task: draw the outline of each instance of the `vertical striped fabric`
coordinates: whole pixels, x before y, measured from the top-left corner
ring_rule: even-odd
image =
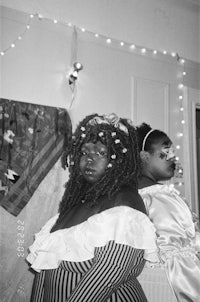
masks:
[[[59,267],[54,270],[48,270],[37,273],[34,282],[32,293],[31,302],[147,302],[147,300],[141,286],[138,281],[137,278],[144,266],[143,254],[143,250],[137,250],[129,246],[118,244],[111,240],[106,246],[95,249],[94,259],[83,262],[76,262],[78,263],[62,261]]]

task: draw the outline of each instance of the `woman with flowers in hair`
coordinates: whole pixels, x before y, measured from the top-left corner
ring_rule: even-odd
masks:
[[[147,300],[137,277],[142,270],[146,259],[152,260],[156,249],[155,242],[155,229],[146,215],[143,202],[138,193],[137,182],[140,166],[139,154],[135,129],[128,120],[119,118],[115,114],[105,115],[93,114],[85,118],[78,126],[73,136],[69,149],[66,153],[66,164],[69,168],[70,175],[60,206],[58,214],[47,222],[40,232],[36,236],[35,242],[30,248],[30,253],[27,258],[36,273],[32,293],[31,302],[40,302],[44,301],[53,302],[132,302],[146,302]]]

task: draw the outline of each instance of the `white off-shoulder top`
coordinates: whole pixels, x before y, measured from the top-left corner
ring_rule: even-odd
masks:
[[[156,235],[154,226],[146,215],[139,211],[127,206],[117,206],[103,211],[90,217],[84,222],[72,227],[58,230],[54,232],[50,233],[51,228],[55,223],[58,217],[58,214],[50,219],[42,228],[40,232],[35,235],[35,241],[29,248],[30,252],[27,258],[27,260],[35,271],[40,272],[41,270],[56,269],[59,265],[61,261],[79,262],[88,260],[94,258],[94,251],[95,247],[100,247],[104,246],[110,241],[114,241],[119,244],[127,245],[137,249],[144,249],[144,258],[149,261],[154,262],[158,261],[156,242]]]

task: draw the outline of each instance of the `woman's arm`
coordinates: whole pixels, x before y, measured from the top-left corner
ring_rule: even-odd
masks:
[[[141,264],[143,267],[143,250],[135,249],[127,245],[117,244],[113,241],[109,241],[107,245],[103,247],[95,248],[95,252],[93,264],[91,268],[83,277],[80,281],[70,297],[66,302],[92,302],[96,301],[101,302],[105,302],[111,296],[113,292],[117,290],[124,281],[129,273],[130,273],[130,269],[137,266],[139,268]]]

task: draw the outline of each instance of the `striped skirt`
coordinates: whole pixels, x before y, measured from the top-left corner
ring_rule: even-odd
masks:
[[[121,244],[117,244],[113,241],[110,241],[105,247],[95,248],[94,258],[83,262],[74,262],[62,261],[57,269],[44,270],[36,274],[32,291],[31,302],[115,302],[148,302],[140,284],[137,279],[144,266],[143,251]]]

